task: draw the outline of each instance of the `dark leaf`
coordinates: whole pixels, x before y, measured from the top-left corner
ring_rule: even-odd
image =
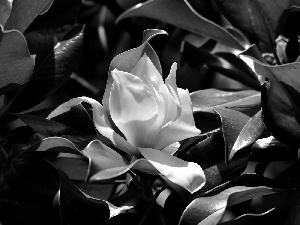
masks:
[[[50,7],[53,1],[54,0],[14,0],[12,6],[11,14],[10,15],[5,25],[5,30],[9,30],[13,29],[18,30],[23,33],[29,25],[37,16],[46,12]]]
[[[215,132],[210,136],[203,141],[193,146],[186,154],[182,156],[182,159],[187,161],[194,162],[200,165],[204,171],[206,178],[206,183],[204,187],[198,192],[198,194],[206,191],[211,189],[232,179],[242,174],[247,166],[250,153],[249,151],[245,151],[237,153],[233,159],[227,164],[225,162],[225,145],[224,140],[222,136],[219,132]]]
[[[231,150],[230,151],[229,160],[231,160],[235,153],[244,148],[252,144],[260,137],[263,132],[265,128],[262,119],[261,111],[258,112],[258,113],[247,122],[238,136]]]
[[[10,108],[11,112],[19,112],[30,108],[36,105],[42,101],[65,83],[69,77],[75,65],[81,49],[83,35],[82,31],[78,33],[72,38],[58,43],[55,47],[38,67],[36,67],[31,78],[21,90],[7,97],[9,103],[6,107]]]
[[[30,32],[34,30],[45,29],[43,28],[49,29],[58,28],[56,27],[64,28],[65,26],[72,25],[76,24],[77,20],[77,18],[80,8],[82,5],[81,0],[54,0],[49,10],[45,13],[37,17],[36,18],[30,25],[26,31],[26,32]]]
[[[243,225],[262,224],[268,224],[279,225],[284,224],[285,217],[285,213],[282,209],[276,208],[274,208],[262,213],[250,213],[242,215],[232,220],[221,223],[219,224],[226,225]]]
[[[288,225],[294,225],[299,224],[300,220],[299,212],[300,208],[300,193],[297,193],[293,198],[293,199],[290,212],[288,216],[285,224]]]
[[[256,75],[248,65],[241,59],[231,53],[219,53],[213,54],[206,50],[202,48],[198,48],[187,42],[185,42],[182,55],[183,60],[187,61],[191,66],[195,66],[200,64],[204,64],[210,68],[230,78],[240,82],[245,85],[256,90],[260,90],[260,83],[258,80]]]
[[[218,194],[212,196],[202,197],[196,199],[189,204],[183,213],[180,223],[181,225],[204,224],[216,224],[220,221],[224,214],[227,207],[229,207],[251,199],[258,196],[262,196],[277,193],[282,190],[277,190],[271,187],[264,186],[254,187],[240,186],[236,186],[226,189]],[[276,206],[276,200],[275,203]]]
[[[249,37],[256,42],[261,41],[269,45],[269,46],[273,46],[273,44],[280,31],[283,22],[286,18],[286,12],[292,5],[291,1],[287,0],[276,0],[268,2],[261,0],[244,0],[246,1],[232,0],[227,1],[219,0],[215,0],[216,3],[220,10],[231,23],[231,24],[239,29]],[[299,4],[298,2],[295,4]]]
[[[234,146],[242,130],[249,120],[250,118],[246,115],[242,113],[235,111],[227,109],[223,109],[219,108],[214,110],[220,115],[221,119],[222,126],[221,127],[224,138],[226,149],[225,148],[226,153],[226,157],[225,159],[227,163],[230,158],[231,158],[232,154],[232,149]]]
[[[214,113],[213,109],[216,108],[243,107],[247,108],[248,107],[252,107],[256,108],[255,115],[259,111],[260,107],[260,92],[252,90],[236,91],[237,90],[228,91],[216,89],[204,89],[191,93],[191,99],[193,106],[193,111],[197,113],[198,112],[205,112]]]
[[[16,206],[17,213],[13,211],[11,212],[8,211],[10,215],[19,215],[20,217],[13,219],[19,221],[19,224],[60,224],[60,222],[65,221],[64,224],[82,224],[86,222],[98,221],[100,222],[109,219],[109,208],[105,201],[90,198],[80,191],[69,179],[64,173],[54,166],[41,158],[37,154],[31,155],[27,155],[27,163],[14,163],[15,171],[15,176],[18,176],[21,182],[18,185],[17,190],[13,191],[16,187],[11,188],[11,194],[14,195],[18,194],[21,204],[23,199],[27,199],[27,201],[31,198],[30,202],[24,202],[24,207]],[[42,221],[34,223],[37,219]],[[34,213],[39,213],[39,215],[34,215]],[[54,204],[58,202],[60,204]]]
[[[197,34],[209,37],[224,44],[232,47],[238,49],[242,50],[243,48],[241,44],[225,29],[211,21],[200,15],[193,9],[187,1],[175,0],[152,0],[141,4],[137,5],[123,13],[118,19],[119,21],[126,18],[138,16],[146,17],[156,19],[161,21],[189,31]]]
[[[264,162],[279,161],[296,160],[298,157],[297,147],[291,147],[287,145],[280,142],[272,137],[267,137],[269,138],[258,139],[251,147],[252,154],[251,155],[251,160],[253,161]]]
[[[2,27],[0,25],[0,95],[18,87],[29,79],[33,71],[35,62],[35,57],[30,55],[27,44],[26,40],[22,34],[18,31],[2,31]]]
[[[252,58],[255,64],[255,69],[258,74],[265,76],[270,80],[264,84],[262,88],[262,110],[264,118],[264,122],[267,128],[272,134],[278,140],[292,146],[300,146],[299,136],[300,138],[300,106],[299,102],[300,96],[300,81],[299,77],[300,71],[300,63],[298,62],[276,66],[271,66],[265,63],[258,50],[254,45],[249,48],[243,54]]]
[[[45,130],[47,129],[47,124],[51,124],[55,125],[55,124],[59,127],[63,126],[70,131],[63,133],[63,129],[60,134],[47,134],[47,132],[43,133],[43,135],[48,136],[73,135],[77,134],[86,135],[96,135],[97,133],[93,122],[85,108],[80,104],[76,105],[76,106],[66,109],[66,111],[56,112],[58,113],[50,118],[48,117],[54,109],[47,109],[39,110],[34,112],[30,112],[30,114],[17,114],[19,118],[23,117],[26,121],[26,117],[32,118],[31,120],[37,119],[43,121],[45,128],[40,127]],[[35,131],[42,134],[39,130],[32,127]],[[70,130],[71,127],[73,131]],[[45,118],[42,117],[47,117]]]
[[[47,137],[57,136],[68,135],[84,135],[84,133],[78,130],[61,123],[59,123],[55,121],[32,115],[26,114],[14,114],[34,130],[35,132]]]
[[[208,191],[198,196],[211,196],[229,188],[239,186],[256,187],[267,186],[274,189],[279,190],[285,191],[286,190],[296,190],[300,189],[295,187],[285,183],[283,183],[274,179],[269,178],[253,173],[248,173],[250,174],[245,173],[235,178]]]

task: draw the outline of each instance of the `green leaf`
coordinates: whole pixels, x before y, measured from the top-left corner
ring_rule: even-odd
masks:
[[[5,25],[5,30],[9,30],[13,29],[18,30],[23,33],[30,24],[37,16],[47,12],[51,5],[54,0],[14,0],[12,6],[11,14],[10,15]]]
[[[55,28],[59,28],[60,29],[66,26],[71,25],[71,26],[77,23],[78,23],[77,16],[78,18],[78,13],[80,13],[80,9],[82,5],[81,0],[55,0],[52,4],[48,11],[37,17],[34,20],[30,25],[26,31],[26,33],[31,31],[34,30]]]
[[[33,71],[35,62],[35,57],[30,55],[27,44],[26,40],[22,34],[18,31],[3,31],[0,25],[0,96],[8,91],[16,88],[27,81],[30,77]]]
[[[17,93],[13,93],[8,96],[6,96],[8,104],[6,107],[10,109],[12,113],[13,112],[19,112],[30,108],[38,104],[60,87],[66,82],[71,74],[79,56],[81,50],[83,35],[83,30],[71,38],[58,43],[55,47],[43,60],[35,69],[31,78]]]
[[[225,210],[229,207],[251,199],[258,196],[262,196],[276,193],[281,191],[270,187],[262,186],[254,187],[238,186],[234,186],[223,191],[218,194],[208,197],[201,197],[194,200],[189,204],[183,213],[180,222],[181,225],[185,225],[200,224],[198,225],[207,224],[216,224],[220,221],[224,214]]]
[[[146,17],[159,20],[163,22],[168,23],[180,28],[190,31],[190,32],[209,37],[224,44],[240,50],[244,47],[225,29],[211,21],[200,15],[196,12],[186,0],[151,0],[144,3],[139,4],[128,10],[123,13],[118,19],[118,21],[126,18],[133,17],[137,16]]]
[[[250,107],[252,106],[257,108],[257,110],[254,114],[259,110],[260,106],[260,92],[252,90],[248,90],[238,91],[234,90],[230,91],[221,90],[211,88],[213,89],[207,89],[201,90],[194,92],[190,95],[193,107],[193,110],[195,113],[200,112],[205,112],[214,113],[213,109],[216,108],[234,107],[238,107],[246,106]]]
[[[251,160],[254,161],[260,162],[281,161],[293,161],[297,159],[298,157],[297,147],[291,147],[278,141],[278,140],[274,139],[274,137],[270,136],[270,137],[259,139],[251,146]]]
[[[85,134],[88,134],[93,135],[97,133],[93,121],[86,110],[82,105],[83,104],[79,104],[70,108],[65,108],[63,109],[67,111],[62,111],[58,112],[56,107],[56,113],[54,116],[53,111],[51,113],[52,117],[50,118],[49,116],[50,112],[47,117],[47,118],[73,128]]]
[[[264,130],[264,125],[262,119],[261,111],[259,111],[255,116],[251,118],[243,128],[239,135],[238,136],[231,150],[230,151],[229,159],[227,160],[231,160],[235,153],[244,148],[252,144],[260,137]]]
[[[70,135],[79,135],[84,136],[85,134],[79,130],[73,128],[61,123],[41,117],[28,114],[14,114],[34,130],[35,132],[47,137],[55,136]]]
[[[225,143],[226,149],[225,147],[226,155],[225,161],[227,162],[231,159],[233,155],[232,150],[242,130],[249,120],[250,118],[246,115],[242,113],[233,110],[219,108],[214,110],[219,114],[220,118],[221,116],[221,121],[222,125],[221,128],[223,135]]]
[[[0,25],[4,26],[10,14],[11,10],[11,5],[9,1],[7,0],[0,0]]]
[[[283,224],[284,222],[284,210],[278,208],[274,208],[262,213],[250,213],[244,214],[232,220],[228,221],[222,223],[222,225],[251,225],[256,223],[259,224],[269,224],[267,223],[276,224]]]
[[[278,35],[284,24],[281,24],[285,21],[287,12],[290,8],[292,6],[292,2],[289,0],[276,0],[272,1],[256,0],[246,0],[242,1],[236,0],[229,0],[225,1],[221,0],[215,0],[216,3],[220,10],[231,23],[231,24],[239,29],[247,35],[250,39],[254,39],[256,42],[261,41],[269,45],[269,46],[273,46],[275,40]],[[293,2],[298,5],[299,3]]]
[[[300,146],[300,126],[299,122],[300,116],[300,106],[299,102],[300,96],[300,63],[298,62],[276,66],[271,66],[265,63],[261,56],[261,55],[256,46],[252,46],[243,53],[243,54],[254,60],[256,73],[266,77],[270,80],[264,84],[262,90],[262,107],[265,125],[275,138],[289,145],[294,146]]]
[[[229,53],[222,52],[213,54],[206,50],[202,48],[197,48],[187,42],[185,42],[182,55],[182,59],[188,62],[191,66],[195,65],[196,66],[200,64],[204,64],[210,68],[218,72],[247,86],[256,90],[260,90],[260,83],[256,75],[248,65],[244,61],[233,54]]]
[[[195,143],[190,143],[191,147],[186,146],[187,149],[182,150],[178,153],[178,157],[182,158],[183,160],[196,163],[200,165],[204,172],[206,179],[205,186],[201,190],[197,192],[199,194],[211,189],[241,175],[244,171],[248,163],[250,155],[250,151],[242,151],[236,154],[234,158],[226,164],[225,161],[226,156],[224,139],[219,132],[215,132],[201,142],[197,143],[198,140],[195,140]]]

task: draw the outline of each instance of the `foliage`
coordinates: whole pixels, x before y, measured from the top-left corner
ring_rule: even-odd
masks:
[[[106,0],[12,0],[0,0],[0,224],[188,224],[299,224],[299,172],[300,123],[300,59],[299,28],[295,23],[299,18],[300,1],[296,0],[226,0],[201,1],[189,0]]]

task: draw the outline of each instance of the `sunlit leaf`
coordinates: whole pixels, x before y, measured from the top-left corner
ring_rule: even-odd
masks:
[[[18,30],[23,33],[30,24],[37,16],[42,14],[46,12],[50,7],[53,1],[54,0],[14,0],[12,6],[11,14],[10,15],[5,25],[5,30],[9,30],[14,29]]]
[[[279,190],[264,186],[253,187],[239,186],[236,186],[226,189],[218,194],[212,196],[206,197],[201,197],[194,200],[189,204],[183,213],[180,223],[181,225],[204,224],[216,224],[220,221],[224,214],[225,210],[229,207],[251,199],[258,196],[262,196],[272,194],[278,192]]]
[[[33,71],[35,62],[35,57],[30,55],[27,44],[26,40],[22,34],[18,31],[2,31],[2,27],[0,25],[0,95],[8,91],[13,89],[26,82],[30,77]]]
[[[254,143],[260,136],[264,130],[265,128],[262,119],[261,111],[258,112],[258,113],[247,122],[238,136],[230,152],[229,159],[230,160],[231,160],[234,154],[241,149],[246,147]]]
[[[228,91],[216,89],[204,89],[191,93],[191,98],[193,106],[193,112],[207,112],[214,113],[213,108],[235,107],[233,106],[240,107],[245,106],[252,107],[250,106],[256,107],[258,112],[260,105],[260,92],[252,90],[236,91]]]
[[[242,113],[232,110],[219,108],[214,110],[220,115],[222,124],[221,128],[224,138],[226,149],[225,148],[226,154],[226,163],[232,156],[232,149],[239,135],[246,124],[249,120],[250,118],[246,115]]]
[[[193,9],[187,1],[177,0],[151,0],[144,3],[137,5],[129,10],[124,12],[118,19],[119,21],[126,18],[139,16],[151,18],[159,20],[163,22],[171,24],[175,26],[189,31],[200,35],[207,36],[226,45],[242,50],[243,48],[241,44],[228,32],[225,29],[211,21],[200,15]]]

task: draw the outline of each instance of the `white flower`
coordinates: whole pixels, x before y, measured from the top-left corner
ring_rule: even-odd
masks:
[[[176,87],[176,63],[173,64],[169,75],[164,82],[162,77],[145,53],[134,67],[130,73],[121,71],[114,69],[111,74],[113,80],[112,85],[107,85],[103,101],[108,101],[109,105],[108,110],[104,110],[104,107],[100,103],[93,99],[85,97],[73,99],[60,106],[60,111],[64,108],[69,108],[83,101],[92,104],[93,108],[93,120],[96,128],[101,134],[111,140],[116,147],[137,159],[127,166],[120,165],[119,169],[115,167],[98,172],[98,179],[107,178],[107,176],[100,176],[99,174],[107,174],[107,171],[111,169],[109,178],[114,177],[111,174],[120,175],[120,171],[126,171],[132,168],[149,173],[158,173],[167,181],[179,185],[192,193],[200,189],[205,184],[205,177],[202,169],[198,164],[184,161],[164,151],[164,148],[174,143],[200,134],[200,130],[195,127],[190,96],[188,91]],[[49,118],[55,116],[54,112],[47,117]],[[116,126],[119,130],[113,129]]]

